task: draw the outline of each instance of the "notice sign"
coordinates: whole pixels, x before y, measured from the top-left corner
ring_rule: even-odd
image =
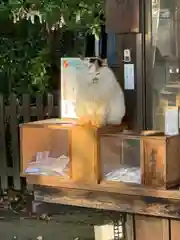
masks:
[[[124,64],[124,89],[129,90],[133,90],[135,89],[135,85],[134,70],[134,64]]]
[[[83,70],[84,70],[88,67],[86,63],[85,65],[85,60],[81,61],[83,60],[79,58],[61,58],[61,118],[77,118],[76,113],[76,108],[75,110],[77,95],[77,87],[79,84],[79,79],[80,73],[83,74]]]

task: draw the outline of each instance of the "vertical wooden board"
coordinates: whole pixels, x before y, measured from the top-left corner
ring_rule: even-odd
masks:
[[[44,119],[44,111],[43,100],[43,96],[41,94],[37,94],[36,97],[36,111],[37,115],[35,116],[37,116],[37,120],[41,120]]]
[[[8,146],[6,146],[5,129],[5,119],[4,112],[5,114],[4,107],[4,102],[3,97],[4,96],[0,95],[0,162],[1,166],[0,170],[1,178],[1,186],[3,189],[7,189],[8,186],[7,165],[6,147]]]
[[[108,65],[111,66],[118,65],[120,62],[118,58],[117,45],[117,35],[114,33],[109,33],[107,37],[107,57]]]
[[[20,164],[19,149],[19,145],[18,126],[18,120],[17,118],[18,114],[17,112],[16,97],[13,93],[10,97],[10,124],[11,142],[11,151],[13,163],[13,171],[14,183],[14,187],[17,189],[21,189],[20,174]]]
[[[180,184],[180,135],[176,135],[178,136],[173,136],[167,139],[167,155],[166,160],[167,158],[165,165],[166,163],[166,180],[169,187],[176,185],[176,186]]]
[[[153,139],[146,137],[142,137],[143,144],[142,145],[141,156],[143,160],[144,158],[143,164],[142,183],[148,186],[158,187],[162,187],[162,189],[165,185],[166,169],[164,163],[166,160],[166,141],[162,139],[163,140],[153,138]]]
[[[71,145],[72,167],[72,179],[75,181],[93,183],[97,183],[100,179],[100,164],[98,160],[98,147],[97,129],[89,127],[90,128],[86,127],[76,126],[72,128]]]
[[[135,218],[135,234],[136,240],[170,240],[169,235],[170,231],[169,226],[169,220],[165,219],[144,216],[136,215]]]
[[[137,100],[141,94],[138,94],[137,91],[140,91],[141,82],[140,84],[141,76],[141,71],[138,69],[141,69],[141,66],[138,67],[138,63],[140,66],[141,60],[138,55],[138,53],[141,57],[141,51],[136,51],[139,46],[141,41],[139,39],[139,35],[135,34],[116,34],[116,48],[115,50],[111,49],[108,50],[111,51],[115,51],[116,49],[117,61],[117,65],[113,65],[112,68],[121,86],[124,90],[124,94],[126,107],[126,114],[124,119],[127,122],[131,129],[140,129],[139,124],[141,121],[142,110],[139,110],[140,114],[137,114],[138,107],[137,102]],[[131,51],[131,63],[134,64],[135,68],[135,80],[134,78],[135,90],[131,91],[124,89],[124,81],[125,83],[124,74],[124,50],[126,49],[130,49]],[[134,103],[133,105],[130,103]]]
[[[126,215],[125,230],[125,235],[127,240],[135,240],[134,237],[134,221],[133,216],[132,214],[128,214]]]
[[[22,103],[22,108],[23,122],[25,123],[30,121],[31,114],[30,109],[30,95],[28,94],[23,94]]]
[[[180,221],[172,220],[170,221],[171,231],[171,240],[180,240]]]
[[[47,114],[48,118],[49,118],[53,117],[54,113],[54,107],[53,109],[54,105],[54,99],[52,94],[48,94],[48,98],[47,109]]]
[[[139,19],[140,9],[139,0],[122,0],[124,1],[118,0],[106,0],[106,32],[123,33],[129,33],[131,32],[136,33],[140,31]]]

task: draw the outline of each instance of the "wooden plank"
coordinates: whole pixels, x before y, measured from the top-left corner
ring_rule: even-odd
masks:
[[[97,191],[77,189],[67,188],[47,188],[35,186],[35,200],[38,201],[68,205],[85,207],[110,210],[122,212],[133,213],[137,214],[154,216],[168,218],[176,219],[180,219],[180,201],[178,200],[165,199],[156,197],[149,197],[130,195],[126,195],[119,193],[101,192]]]
[[[180,185],[180,153],[179,149],[180,143],[180,135],[179,135],[168,139],[166,145],[166,152],[167,156],[166,157],[166,161],[164,164],[166,168],[166,178],[167,186],[169,186],[171,187],[175,185],[178,186]]]
[[[5,114],[4,107],[4,100],[2,95],[0,95],[0,160],[1,168],[0,166],[1,180],[1,185],[2,189],[7,189],[8,187],[8,183],[7,168],[7,164],[6,147],[5,129],[5,119],[4,112]]]
[[[139,0],[125,0],[121,1],[117,0],[106,0],[106,32],[123,33],[136,33],[140,31],[139,19],[139,15],[140,7]]]
[[[29,122],[30,120],[31,113],[30,110],[30,95],[28,94],[23,94],[22,103],[22,110],[23,122],[26,123],[24,122]]]
[[[113,66],[119,65],[120,62],[118,58],[117,47],[117,35],[114,33],[109,33],[107,39],[107,55],[108,65],[112,67]]]
[[[50,118],[54,116],[54,110],[53,112],[54,108],[54,99],[52,94],[48,94],[48,100],[47,113],[46,111],[48,118]]]
[[[30,106],[30,108],[31,116],[33,117],[37,116],[37,107],[35,106]],[[59,108],[58,106],[54,106],[53,109],[53,117],[58,117],[59,112]],[[5,110],[7,118],[8,117],[10,117],[11,113],[10,107],[9,106],[5,106]],[[21,106],[19,106],[17,110],[17,111],[21,117],[22,115],[23,117],[23,107]],[[44,112],[48,112],[47,105],[46,107],[45,105],[43,113]]]
[[[166,149],[166,142],[164,138],[164,140],[144,138],[142,142],[143,147],[142,152],[142,153],[143,167],[144,171],[142,173],[142,183],[148,186],[159,187],[164,187],[166,174],[165,175]]]
[[[13,163],[14,179],[14,188],[17,189],[21,189],[20,174],[20,163],[19,150],[19,146],[18,129],[17,115],[16,102],[16,97],[13,93],[10,97],[10,104],[11,110],[10,123],[11,141],[11,151]]]
[[[180,221],[172,220],[170,221],[171,231],[171,240],[179,240],[180,238]]]
[[[135,240],[134,237],[134,218],[132,217],[135,217],[131,214],[127,214],[126,216],[125,229],[125,235],[127,240]]]
[[[136,215],[135,218],[135,232],[136,240],[152,240],[150,239],[157,240],[170,240],[169,235],[169,230],[170,232],[169,225],[169,220],[167,219],[156,218],[152,217],[142,216]]]
[[[70,188],[85,190],[97,191],[102,192],[119,193],[127,195],[141,196],[146,197],[154,197],[167,199],[180,200],[180,193],[179,189],[173,190],[168,190],[154,189],[138,185],[134,185],[125,183],[120,183],[118,186],[112,182],[102,182],[99,184],[90,184],[76,183],[71,180],[60,181],[59,182],[58,177],[54,177],[42,176],[40,178],[36,176],[28,176],[28,181],[29,183],[38,185],[55,187]]]
[[[167,136],[169,137],[163,136],[142,136],[142,160],[143,164],[142,172],[142,183],[147,186],[150,186],[156,188],[161,188],[166,189],[171,188],[180,184],[180,153],[179,149],[180,139],[180,135],[174,136]]]
[[[44,113],[43,100],[43,96],[39,94],[37,94],[36,97],[36,112],[37,120],[41,120],[44,119]]]

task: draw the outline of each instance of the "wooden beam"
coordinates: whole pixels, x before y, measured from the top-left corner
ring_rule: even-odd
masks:
[[[27,180],[28,184],[36,185],[40,185],[45,187],[65,188],[78,189],[96,191],[102,192],[106,192],[119,193],[127,195],[146,196],[165,198],[176,200],[180,200],[180,191],[177,187],[177,189],[168,190],[158,189],[153,189],[149,187],[145,187],[141,185],[124,183],[110,182],[103,182],[103,181],[99,184],[88,184],[76,183],[71,180],[69,180],[63,179],[59,177],[39,176],[35,176],[28,175]]]
[[[132,213],[146,215],[157,216],[167,218],[180,219],[180,201],[178,200],[167,199],[158,197],[147,196],[127,195],[118,193],[106,192],[77,189],[73,189],[63,188],[59,189],[55,188],[36,188],[35,193],[35,200],[38,201],[53,203],[68,205],[86,207],[91,208],[111,210],[122,212]]]

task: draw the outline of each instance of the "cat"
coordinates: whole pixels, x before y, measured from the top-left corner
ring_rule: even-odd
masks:
[[[80,71],[76,77],[77,81],[72,83],[76,98],[75,111],[78,119],[77,123],[82,125],[87,124],[91,124],[100,127],[106,125],[120,125],[125,114],[125,108],[124,93],[115,76],[111,69],[110,69],[106,63],[105,65],[103,60],[98,58],[94,58],[86,59],[82,59],[82,60],[85,67]]]

